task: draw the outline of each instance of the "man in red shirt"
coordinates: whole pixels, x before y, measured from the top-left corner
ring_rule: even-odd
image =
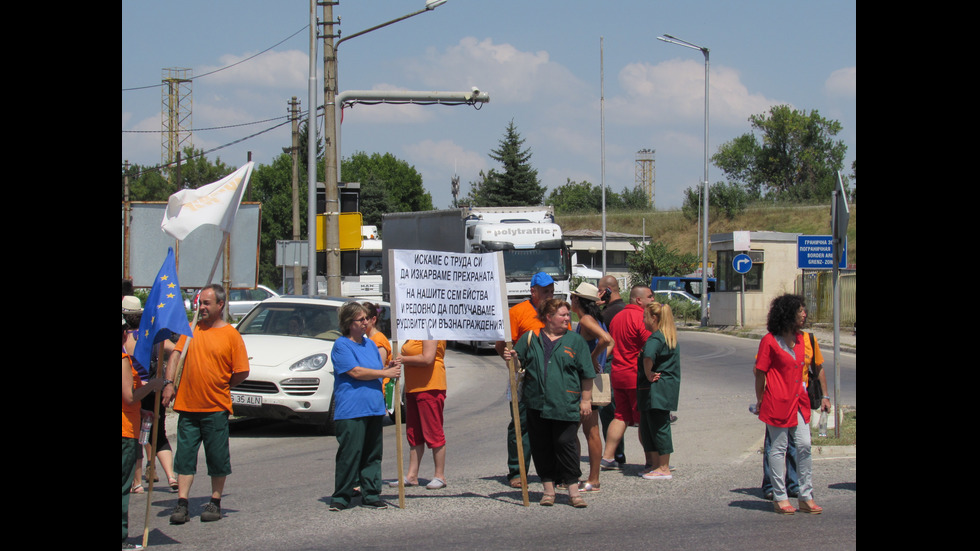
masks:
[[[606,441],[601,466],[605,470],[622,468],[614,459],[617,447],[622,440],[627,426],[638,426],[639,418],[636,400],[637,364],[638,357],[651,333],[646,327],[644,321],[644,307],[655,299],[651,289],[645,286],[634,286],[631,290],[628,304],[611,320],[609,332],[615,342],[610,379],[615,401],[615,417],[609,424],[606,436]]]

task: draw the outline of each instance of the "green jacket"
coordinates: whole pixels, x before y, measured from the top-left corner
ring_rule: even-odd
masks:
[[[541,411],[541,417],[546,419],[575,422],[580,421],[581,379],[596,377],[587,343],[579,334],[569,331],[555,342],[548,365],[544,367],[544,350],[540,340],[545,337],[529,332],[519,338],[514,348],[525,371],[523,396],[522,400],[526,407]]]
[[[637,392],[637,406],[639,410],[657,409],[676,412],[678,405],[680,378],[680,362],[679,343],[672,351],[667,345],[662,331],[657,331],[649,337],[638,359]],[[656,383],[652,383],[647,379],[643,366],[644,358],[653,358],[653,372],[661,372],[661,377]]]

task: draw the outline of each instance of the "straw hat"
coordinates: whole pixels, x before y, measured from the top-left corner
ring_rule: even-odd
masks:
[[[122,314],[135,314],[142,313],[143,309],[140,301],[138,297],[130,295],[122,297]]]
[[[597,287],[587,282],[582,282],[571,294],[594,301],[599,301],[599,296]]]

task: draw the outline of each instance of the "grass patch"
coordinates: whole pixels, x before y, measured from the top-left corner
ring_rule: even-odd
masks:
[[[847,446],[856,445],[856,410],[843,410],[843,418],[840,428],[840,438],[834,438],[835,430],[829,427],[827,433],[828,437],[819,437],[817,429],[811,429],[812,446]]]

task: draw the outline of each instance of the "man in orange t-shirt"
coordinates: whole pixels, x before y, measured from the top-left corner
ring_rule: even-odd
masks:
[[[199,321],[189,342],[183,335],[169,358],[166,380],[174,379],[179,358],[186,353],[179,392],[169,383],[164,390],[161,401],[165,406],[174,400],[174,410],[179,413],[177,432],[177,449],[174,459],[174,469],[178,479],[178,502],[170,518],[171,524],[182,524],[188,520],[188,495],[196,473],[198,450],[203,442],[212,491],[211,499],[201,514],[201,521],[215,521],[221,519],[220,500],[226,478],[231,472],[229,448],[228,419],[232,412],[230,389],[248,378],[249,366],[244,342],[236,329],[225,321],[222,315],[226,302],[225,291],[220,285],[210,285],[202,290],[199,296]]]

